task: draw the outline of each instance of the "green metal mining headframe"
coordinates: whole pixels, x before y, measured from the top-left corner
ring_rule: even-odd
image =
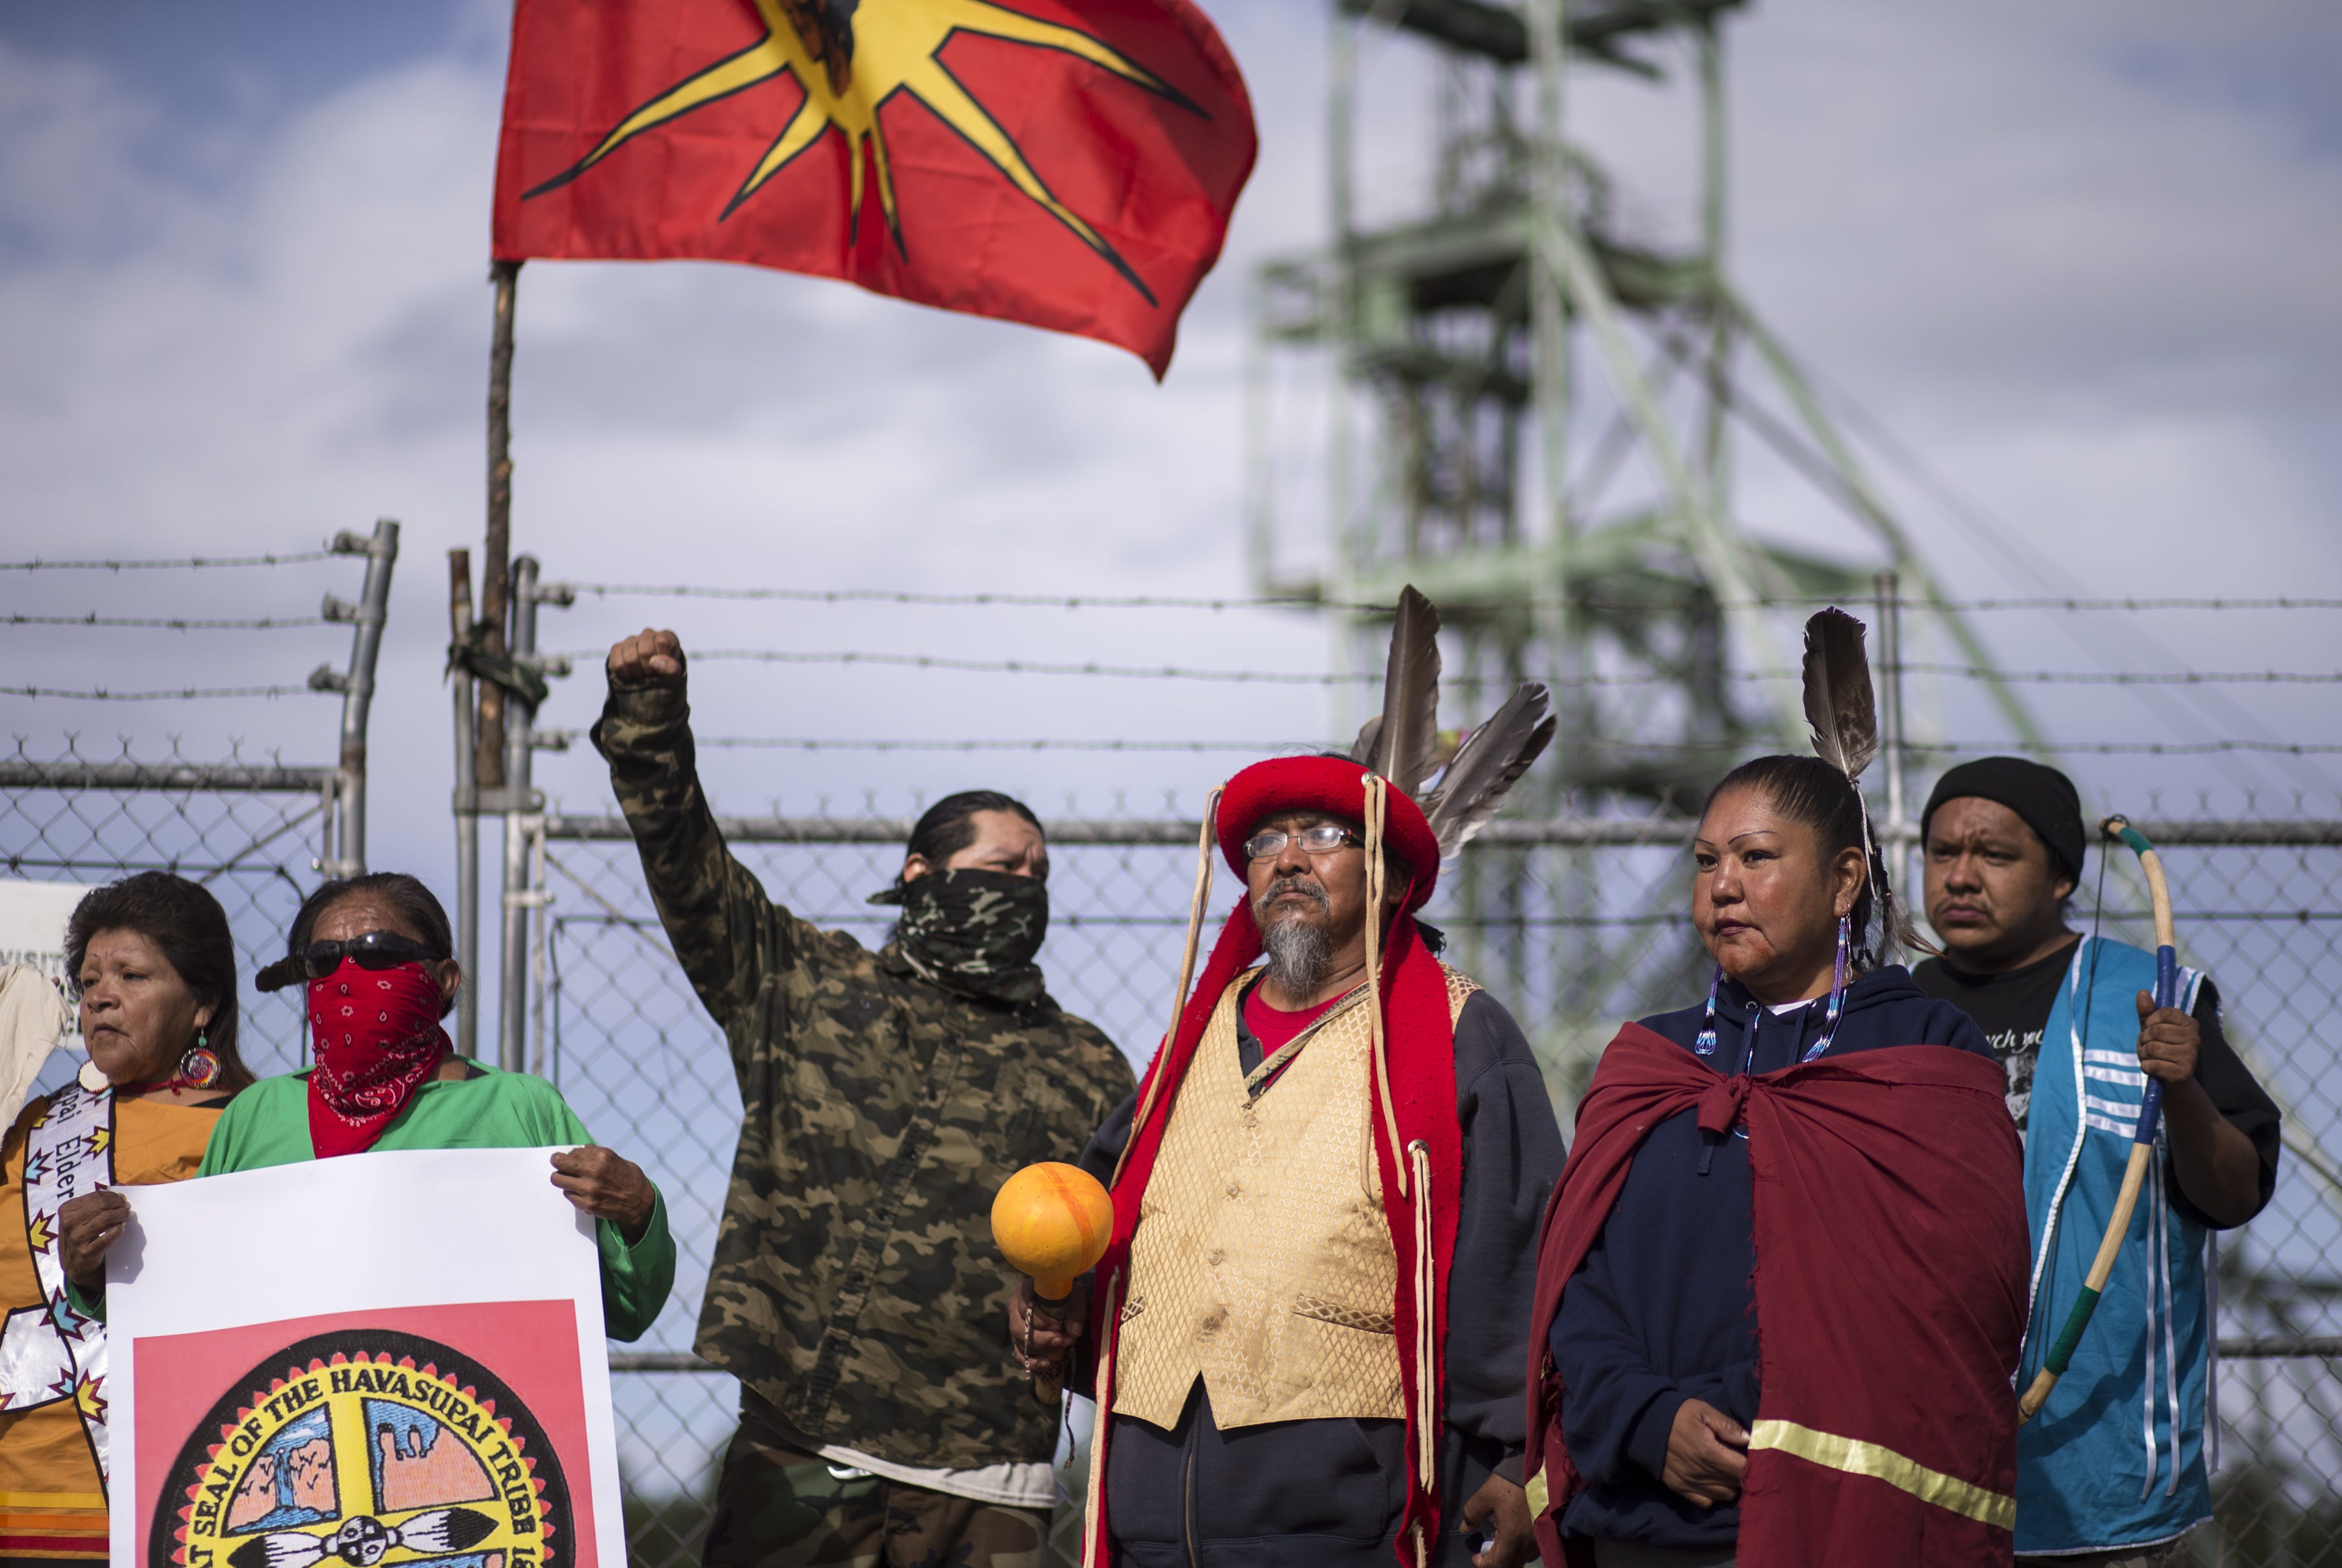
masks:
[[[1250,549],[1257,588],[1326,604],[1343,668],[1380,669],[1385,606],[1411,581],[1438,603],[1450,630],[1450,679],[1471,689],[1454,711],[1483,713],[1516,680],[1547,679],[1563,722],[1519,813],[1682,811],[1739,754],[1806,744],[1794,681],[1746,679],[1747,669],[1794,669],[1799,624],[1816,598],[1867,601],[1882,567],[1921,608],[1943,595],[1797,362],[1731,285],[1726,263],[1727,149],[1719,22],[1738,0],[1336,0],[1328,74],[1329,245],[1264,265],[1253,279],[1247,410]],[[1597,888],[1589,851],[1488,848],[1467,856],[1461,875],[1463,953],[1540,993],[1549,1053],[1573,1056],[1623,984],[1647,992],[1699,968],[1679,942],[1655,973],[1648,918],[1681,905],[1679,877],[1650,883],[1646,914],[1611,930],[1617,874]],[[1688,249],[1636,242],[1603,174],[1562,132],[1566,66],[1658,75],[1657,59],[1693,62],[1701,164]],[[1356,100],[1362,46],[1415,45],[1436,74],[1430,195],[1415,215],[1361,216]],[[1865,564],[1820,558],[1751,537],[1734,507],[1731,456],[1735,434],[1752,437],[1875,540],[1880,557]],[[2009,686],[1987,677],[1987,689],[2019,737],[2037,744],[2040,731]],[[1932,618],[1975,667],[1994,663],[1967,623],[1936,610]]]

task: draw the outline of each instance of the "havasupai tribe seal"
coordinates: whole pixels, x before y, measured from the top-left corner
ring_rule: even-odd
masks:
[[[350,1329],[305,1337],[257,1364],[215,1404],[179,1452],[150,1528],[148,1568],[297,1568],[425,1564],[438,1568],[565,1568],[575,1561],[570,1500],[554,1449],[537,1422],[503,1382],[468,1357],[432,1339],[389,1331]]]

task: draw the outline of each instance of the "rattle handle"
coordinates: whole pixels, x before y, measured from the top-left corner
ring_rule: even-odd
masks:
[[[1064,1388],[1063,1363],[1055,1369],[1036,1369],[1029,1374],[1030,1388],[1036,1402],[1054,1409],[1060,1404]],[[1028,1337],[1032,1328],[1046,1326],[1054,1330],[1062,1330],[1067,1322],[1062,1311],[1063,1300],[1053,1303],[1036,1291],[1032,1299],[1028,1323]]]

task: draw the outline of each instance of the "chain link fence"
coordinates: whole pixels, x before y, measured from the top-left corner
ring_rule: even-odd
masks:
[[[2287,1157],[2270,1208],[2221,1247],[2218,1524],[2190,1541],[2195,1562],[2277,1568],[2342,1562],[2342,1075],[2323,1023],[2342,980],[2334,938],[2341,917],[2342,803],[2290,801],[2283,812],[2126,802],[2164,849],[2177,894],[2183,954],[2220,982],[2230,1035],[2287,1112]],[[642,1568],[676,1568],[696,1561],[737,1391],[688,1354],[740,1113],[722,1040],[686,986],[647,905],[631,842],[611,818],[547,817],[532,1064],[555,1080],[597,1135],[645,1163],[667,1194],[684,1263],[674,1299],[645,1341],[621,1359],[616,1388],[633,1561]],[[1450,876],[1429,915],[1448,931],[1456,961],[1493,986],[1533,1034],[1564,1118],[1614,1023],[1694,994],[1705,971],[1681,912],[1678,823],[1563,819],[1500,824]],[[248,974],[278,951],[290,917],[327,857],[336,771],[236,755],[221,762],[67,748],[35,757],[22,744],[0,764],[0,862],[14,878],[97,884],[141,868],[169,869],[205,883],[227,909]],[[1044,961],[1058,997],[1143,1058],[1166,1017],[1194,867],[1194,824],[1171,817],[1096,816],[1053,822],[1053,925]],[[729,821],[735,846],[777,901],[875,945],[890,916],[865,902],[898,867],[904,821],[869,816]],[[245,995],[244,1041],[256,1072],[284,1072],[302,1062],[298,1011]],[[2145,908],[2117,856],[2100,892],[2094,865],[2077,918],[2131,941],[2148,941]],[[1077,1520],[1066,1507],[1055,1531],[1060,1555],[1070,1554]],[[1080,1494],[1079,1455],[1063,1473],[1071,1496]]]
[[[2287,1154],[2271,1206],[2221,1247],[2218,1523],[2190,1539],[2194,1561],[2256,1568],[2342,1563],[2342,1174],[2328,1149],[2342,1148],[2342,1074],[2323,1024],[2342,976],[2333,940],[2342,917],[2342,803],[2292,800],[2280,811],[2148,798],[2121,803],[2162,847],[2175,888],[2183,957],[2218,980],[2231,1038],[2287,1112]],[[641,1568],[680,1568],[696,1559],[737,1394],[733,1380],[696,1366],[688,1353],[737,1128],[739,1104],[721,1038],[688,989],[647,904],[631,841],[615,818],[555,815],[545,820],[542,1023],[532,1048],[591,1128],[648,1165],[667,1194],[683,1260],[675,1297],[616,1382],[634,1562]],[[1500,823],[1466,854],[1427,914],[1450,935],[1453,960],[1496,989],[1536,1042],[1566,1125],[1596,1054],[1619,1020],[1681,1004],[1705,984],[1706,966],[1684,914],[1680,821],[1564,818]],[[1174,818],[1100,815],[1052,822],[1052,928],[1043,959],[1055,994],[1144,1060],[1166,1018],[1194,871],[1196,824]],[[906,821],[884,816],[726,819],[726,835],[772,897],[817,923],[877,944],[891,917],[865,903],[898,868]],[[2127,856],[2116,856],[2101,885],[2095,861],[2076,907],[2084,927],[2152,945],[2151,925]],[[1053,1533],[1060,1557],[1073,1553],[1078,1520],[1066,1505]],[[1071,1497],[1081,1495],[1080,1455],[1062,1473]]]
[[[0,696],[85,704],[172,704],[339,694],[341,716],[327,765],[292,765],[279,752],[229,745],[225,758],[187,755],[175,737],[142,750],[132,738],[87,745],[74,734],[39,745],[21,733],[0,760],[0,875],[26,882],[96,885],[144,869],[174,872],[206,886],[221,903],[235,935],[245,989],[239,999],[241,1054],[255,1074],[284,1073],[302,1064],[305,1049],[300,1009],[279,1001],[265,1006],[248,984],[260,966],[280,955],[293,914],[320,880],[365,869],[368,724],[401,526],[384,517],[367,533],[342,529],[317,550],[171,559],[38,560],[0,564],[6,574],[95,574],[117,585],[125,574],[175,590],[192,574],[253,574],[252,613],[186,616],[174,594],[166,614],[58,613],[74,604],[61,586],[5,614],[5,623],[53,636],[59,626],[117,636],[141,629],[174,633],[278,634],[348,625],[346,664],[320,663],[300,685],[213,685],[190,683],[188,672],[211,667],[210,656],[131,661],[126,684],[71,690],[41,685],[0,687]],[[313,614],[293,611],[279,570],[361,560],[365,566],[355,603],[325,592]],[[73,1064],[53,1057],[38,1080],[43,1092],[63,1083]],[[110,608],[140,610],[115,588]]]
[[[256,1074],[283,1074],[305,1064],[301,1011],[280,998],[262,998],[249,985],[258,968],[282,954],[292,916],[335,854],[337,808],[348,782],[340,768],[292,766],[275,754],[203,761],[169,752],[135,755],[127,742],[105,752],[71,743],[37,756],[19,739],[13,754],[0,759],[0,874],[26,881],[99,884],[144,869],[173,872],[203,884],[221,902],[234,932],[244,987],[240,999],[240,1051]],[[60,1085],[75,1066],[61,1055],[48,1063],[39,1084],[43,1091]]]
[[[2269,1210],[2221,1247],[2218,1524],[2190,1541],[2195,1562],[2274,1568],[2342,1562],[2342,1270],[2341,1073],[2321,1025],[2342,981],[2334,888],[2342,863],[2342,803],[2290,802],[2286,812],[2218,813],[2200,800],[2183,816],[2152,799],[2136,807],[2170,866],[2185,956],[2220,981],[2230,1035],[2287,1112],[2287,1157]],[[667,1193],[684,1263],[675,1298],[642,1344],[629,1351],[616,1385],[632,1558],[640,1568],[676,1568],[696,1561],[737,1393],[730,1379],[698,1367],[688,1352],[740,1112],[721,1039],[684,982],[645,899],[632,844],[610,818],[548,817],[533,1064],[556,1081],[596,1134],[645,1163]],[[1535,1038],[1565,1119],[1610,1026],[1693,994],[1704,970],[1681,913],[1677,824],[1565,820],[1506,823],[1468,853],[1429,914],[1448,931],[1457,962],[1495,986]],[[275,757],[200,762],[174,754],[28,754],[23,744],[0,763],[0,862],[15,878],[94,883],[153,867],[205,882],[227,909],[248,974],[277,952],[291,915],[328,854],[335,769],[290,767]],[[1053,926],[1044,961],[1058,996],[1142,1058],[1163,1026],[1194,868],[1193,824],[1169,817],[1087,817],[1053,822]],[[863,901],[894,875],[905,824],[889,816],[728,822],[736,846],[777,901],[875,945],[890,917]],[[245,1048],[257,1072],[285,1072],[302,1062],[298,1011],[246,995]],[[2143,907],[2117,858],[2097,912],[2095,866],[2077,917],[2134,942],[2149,938]],[[1061,1557],[1076,1541],[1076,1510],[1064,1508],[1054,1533]],[[1079,1455],[1063,1473],[1071,1496],[1080,1494]]]

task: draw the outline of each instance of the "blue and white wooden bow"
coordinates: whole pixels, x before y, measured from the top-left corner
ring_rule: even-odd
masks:
[[[2152,1162],[2153,1148],[2159,1131],[2164,1094],[2163,1081],[2150,1074],[2147,1078],[2127,1163],[2109,1223],[2086,1281],[2038,1373],[2019,1402],[2020,1423],[2036,1416],[2068,1364],[2111,1273]],[[2179,989],[2174,921],[2167,883],[2158,854],[2147,839],[2119,814],[2105,818],[2100,826],[2107,840],[2122,842],[2137,854],[2148,888],[2157,940],[2154,1004],[2158,1010],[2177,1007]]]

